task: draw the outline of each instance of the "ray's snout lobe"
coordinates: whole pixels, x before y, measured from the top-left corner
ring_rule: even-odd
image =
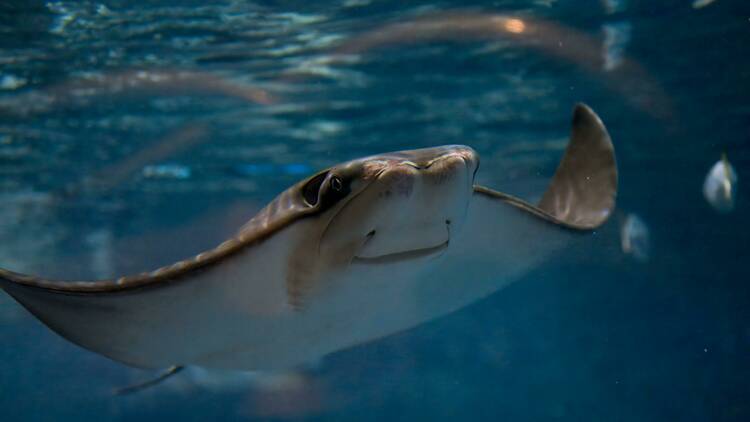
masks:
[[[324,240],[325,244],[339,243],[352,236],[358,237],[359,250],[352,251],[354,261],[381,264],[435,255],[449,245],[451,234],[459,230],[463,223],[472,193],[474,175],[478,166],[478,157],[473,149],[463,146],[445,146],[383,155],[373,159],[381,162],[382,168],[377,177],[366,189],[342,209],[329,229]],[[351,230],[354,225],[357,229]]]
[[[443,165],[456,163],[456,159],[460,159],[464,161],[465,165],[474,172],[478,166],[478,155],[473,149],[467,146],[459,145],[447,145],[436,147],[404,151],[402,151],[383,155],[383,158],[392,160],[395,165],[404,165],[419,169],[429,170],[434,164]]]

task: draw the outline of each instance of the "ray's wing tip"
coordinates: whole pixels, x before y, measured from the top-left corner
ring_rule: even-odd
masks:
[[[583,114],[594,115],[595,117],[595,114],[590,106],[583,102],[577,102],[574,107],[574,114],[576,115]]]
[[[614,147],[610,136],[600,117],[588,106],[579,102],[574,108],[572,120],[572,127],[569,144],[554,176],[541,200],[536,206],[562,223],[576,229],[589,230],[595,229],[605,223],[614,210],[618,187],[618,175]]]
[[[580,102],[575,105],[573,112],[572,124],[573,130],[580,129],[584,129],[597,132],[600,138],[599,141],[602,142],[612,148],[612,142],[606,127],[598,114],[590,107],[584,103]]]
[[[581,228],[595,229],[606,223],[615,210],[618,190],[618,170],[614,145],[607,129],[599,115],[590,107],[582,102],[575,104],[573,115],[573,131],[581,130],[587,132],[588,136],[581,136],[581,138],[589,138],[591,142],[588,146],[593,154],[587,158],[594,160],[593,165],[597,170],[592,169],[598,176],[599,180],[592,186],[594,191],[600,191],[600,206],[590,209],[588,221]],[[597,213],[596,208],[599,208]]]
[[[574,117],[582,117],[586,115],[590,115],[594,114],[593,110],[586,104],[582,102],[577,102],[574,107]]]

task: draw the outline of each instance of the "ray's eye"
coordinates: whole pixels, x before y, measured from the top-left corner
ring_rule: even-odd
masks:
[[[313,177],[302,187],[301,192],[305,202],[312,207],[318,206],[324,209],[331,205],[349,193],[349,187],[338,175],[330,175],[330,171],[325,171]]]
[[[336,192],[341,192],[343,189],[343,183],[341,179],[337,176],[333,176],[330,180],[330,185],[332,189]]]
[[[324,172],[312,178],[302,189],[302,194],[306,202],[311,206],[315,206],[318,202],[319,192],[322,185],[328,173],[329,172]]]

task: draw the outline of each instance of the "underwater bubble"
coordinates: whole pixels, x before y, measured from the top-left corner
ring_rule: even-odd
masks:
[[[714,164],[707,175],[703,187],[703,193],[706,200],[715,210],[721,213],[727,213],[732,211],[735,205],[736,185],[738,181],[737,174],[724,153],[721,159]]]
[[[648,261],[650,254],[650,236],[648,227],[642,219],[633,213],[627,215],[621,227],[621,246],[623,253],[633,256],[637,261],[644,262]]]

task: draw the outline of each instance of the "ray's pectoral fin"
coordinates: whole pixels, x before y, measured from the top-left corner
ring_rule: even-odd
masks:
[[[575,107],[570,141],[562,160],[538,207],[561,222],[572,227],[586,229],[594,228],[605,222],[614,209],[617,190],[617,169],[613,145],[607,131],[599,117],[587,106],[580,104]]]
[[[614,210],[618,180],[614,148],[607,130],[598,116],[586,105],[578,104],[574,110],[570,140],[564,155],[551,182],[539,203],[535,206],[518,198],[481,186],[475,186],[475,194],[500,200],[553,223],[573,229],[588,230],[598,227],[604,223]]]

